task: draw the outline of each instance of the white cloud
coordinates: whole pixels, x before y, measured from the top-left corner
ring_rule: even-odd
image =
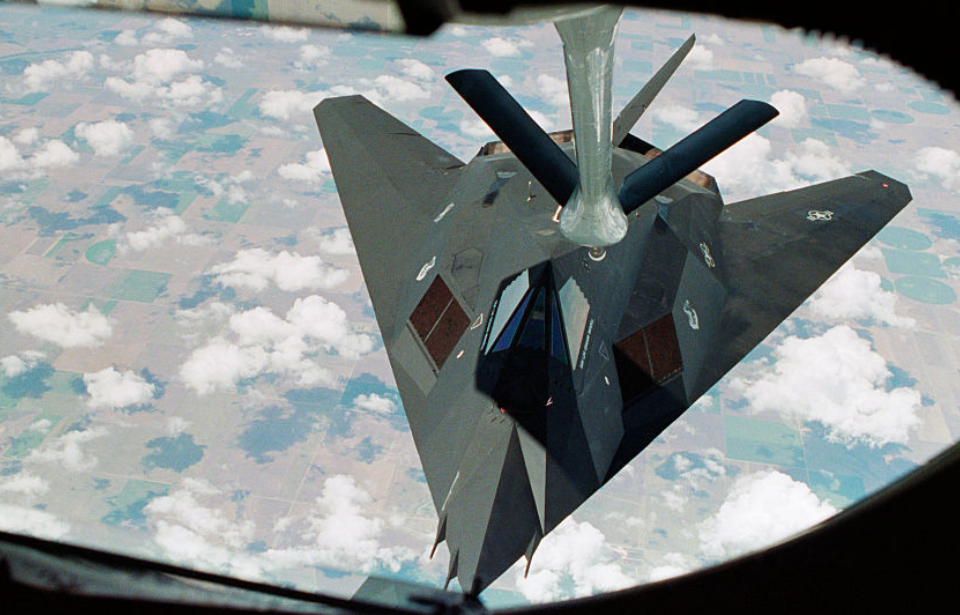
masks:
[[[330,56],[330,51],[328,47],[320,45],[308,44],[300,46],[300,54],[299,59],[294,65],[301,70],[311,69],[325,64]]]
[[[76,126],[75,133],[78,137],[86,141],[98,156],[116,156],[134,144],[135,138],[133,130],[123,122],[112,120],[106,120],[98,123],[90,123],[82,122]]]
[[[714,54],[710,49],[698,42],[691,50],[685,59],[684,63],[694,68],[705,69],[709,69],[713,67]]]
[[[807,102],[804,96],[797,92],[790,90],[780,90],[771,95],[771,104],[779,111],[779,115],[773,120],[779,125],[788,128],[795,128],[805,123],[809,118]]]
[[[9,312],[8,317],[20,333],[28,334],[64,348],[83,347],[96,347],[102,345],[104,341],[112,335],[112,327],[109,319],[90,305],[85,312],[75,312],[60,302],[52,304],[42,304],[24,311]]]
[[[126,234],[123,240],[118,246],[118,251],[122,254],[131,250],[139,252],[151,249],[166,244],[190,245],[195,246],[210,245],[214,239],[210,236],[191,232],[185,221],[178,216],[168,213],[160,217],[157,223],[143,230],[130,232]]]
[[[837,510],[827,502],[821,501],[807,485],[775,470],[769,470],[742,476],[735,481],[725,500],[716,513],[701,522],[697,528],[702,552],[709,558],[725,559],[764,547],[793,535],[835,514]]]
[[[118,77],[110,77],[105,80],[105,86],[110,90],[125,98],[140,102],[151,97],[167,102],[175,106],[196,106],[202,104],[215,104],[222,101],[223,94],[221,89],[194,73],[204,67],[203,61],[192,59],[183,50],[177,49],[154,48],[135,56],[131,71],[132,81]],[[183,77],[178,81],[174,80]]]
[[[36,351],[27,351],[19,355],[10,355],[0,358],[0,369],[6,377],[13,378],[34,368],[44,356],[44,353]]]
[[[771,141],[756,133],[752,133],[704,165],[702,170],[714,176],[723,191],[739,197],[750,197],[777,191],[790,190],[817,182],[838,178],[850,174],[850,169],[845,161],[832,154],[828,146],[819,140],[809,138],[800,143],[796,149],[789,150],[780,158],[773,158]]]
[[[29,127],[21,130],[14,136],[13,141],[20,145],[31,145],[37,142],[40,136],[37,128],[33,127]]]
[[[566,80],[562,78],[558,78],[548,74],[539,74],[536,80],[538,91],[541,98],[551,105],[558,108],[565,108],[569,107],[569,92],[567,86]]]
[[[34,153],[30,161],[31,165],[39,169],[54,168],[68,166],[75,164],[79,161],[79,155],[69,147],[61,140],[54,139],[45,142],[40,150]]]
[[[805,339],[793,336],[787,337],[773,350],[774,363],[758,362],[755,373],[749,378],[736,378],[731,383],[732,389],[741,392],[755,411],[772,410],[791,418],[818,422],[826,427],[828,439],[851,446],[856,443],[878,446],[890,443],[907,443],[911,430],[919,426],[920,392],[906,387],[888,389],[887,384],[892,375],[882,357],[871,349],[870,344],[847,325],[838,325],[817,336]]]
[[[164,44],[168,43],[175,39],[190,38],[193,36],[192,28],[184,22],[170,17],[163,19],[156,23],[155,30],[144,35],[141,43],[151,45]]]
[[[943,188],[950,190],[960,190],[960,154],[954,150],[934,146],[921,148],[914,156],[914,167],[917,173],[923,178],[932,177],[940,182]],[[0,160],[2,160],[2,148],[0,148]],[[0,170],[3,166],[0,161]]]
[[[700,117],[698,113],[690,109],[676,105],[670,105],[663,107],[656,107],[651,111],[651,115],[654,119],[677,129],[684,133],[689,133],[699,128],[705,123]]]
[[[4,136],[0,136],[0,172],[20,171],[26,168],[26,162],[19,151],[15,144]]]
[[[261,113],[265,116],[285,121],[293,117],[309,116],[313,107],[319,103],[326,95],[323,91],[306,92],[298,90],[271,90],[265,94],[258,106]]]
[[[151,83],[164,83],[169,82],[178,75],[192,73],[203,68],[203,61],[191,59],[185,51],[178,49],[166,49],[156,48],[137,55],[134,59],[132,76],[138,81],[143,81]]]
[[[62,538],[70,532],[70,524],[50,513],[32,508],[0,503],[0,529],[14,534],[25,534],[53,540]]]
[[[726,475],[726,468],[723,464],[723,454],[715,448],[703,450],[702,454],[680,453],[673,454],[672,460],[675,477],[667,486],[660,491],[660,496],[666,506],[674,512],[682,512],[692,497],[701,492],[717,479]]]
[[[235,53],[231,47],[222,47],[217,53],[214,58],[214,62],[228,68],[240,68],[244,66],[243,62]]]
[[[354,408],[365,410],[379,414],[392,414],[397,410],[397,406],[394,401],[386,397],[376,394],[360,394],[354,400]]]
[[[261,27],[261,32],[266,36],[276,41],[291,43],[306,41],[309,37],[309,30],[306,28],[294,28],[286,26],[268,26],[266,25]]]
[[[430,94],[429,90],[414,82],[393,75],[385,74],[380,75],[373,79],[372,84],[381,100],[391,100],[399,102],[404,102],[418,100],[425,100],[430,98]]]
[[[400,67],[401,72],[407,77],[423,81],[430,81],[436,79],[436,73],[431,67],[419,60],[411,58],[405,58],[397,61]]]
[[[819,81],[844,93],[849,94],[863,87],[866,83],[855,66],[845,61],[834,58],[821,57],[807,60],[793,66],[793,72]]]
[[[297,299],[283,318],[263,306],[230,315],[226,329],[219,335],[191,353],[179,371],[181,379],[200,395],[221,391],[234,392],[238,381],[269,373],[295,379],[300,386],[334,383],[335,377],[318,363],[317,358],[321,353],[335,354],[349,358],[356,358],[373,350],[374,340],[369,335],[353,333],[342,308],[317,295]]]
[[[136,31],[131,29],[124,29],[114,38],[113,43],[123,46],[133,46],[139,44],[139,40],[137,38]]]
[[[258,555],[245,553],[246,546],[254,539],[255,524],[249,520],[238,520],[236,511],[225,502],[227,497],[205,480],[186,478],[166,495],[152,499],[143,509],[154,532],[153,541],[172,561],[188,563],[192,566],[247,578],[260,578],[267,567],[267,561]]]
[[[668,553],[662,557],[660,562],[649,570],[646,578],[647,582],[655,582],[685,574],[697,568],[697,563],[687,556],[680,553]]]
[[[42,91],[55,84],[60,87],[65,79],[79,78],[84,76],[95,66],[94,57],[90,52],[82,50],[74,52],[63,62],[50,59],[28,65],[24,70],[23,74],[25,86],[28,92]]]
[[[155,385],[148,382],[142,377],[130,370],[120,372],[111,366],[97,372],[83,374],[83,379],[89,398],[87,402],[88,407],[94,409],[103,408],[116,409],[143,405],[151,401],[156,391]]]
[[[236,288],[244,288],[259,292],[265,289],[272,283],[282,290],[292,292],[307,289],[321,289],[332,288],[346,281],[349,272],[323,263],[318,255],[302,256],[296,252],[283,251],[274,255],[259,247],[238,251],[233,261],[214,266],[210,270],[220,284]]]
[[[521,570],[516,581],[517,589],[528,599],[534,602],[543,602],[619,589],[635,584],[636,580],[627,575],[616,561],[619,556],[607,545],[604,534],[588,522],[578,522],[569,516],[543,539],[533,556],[528,577],[523,579]],[[572,584],[572,595],[564,588]]]
[[[488,53],[496,57],[512,57],[519,56],[521,52],[521,48],[532,44],[523,40],[513,39],[508,39],[497,36],[484,40],[481,44]]]
[[[329,175],[330,171],[330,166],[328,158],[323,148],[311,151],[305,154],[303,163],[289,163],[280,166],[277,171],[279,175],[285,179],[291,180],[302,181],[310,183],[319,183]]]
[[[6,172],[9,178],[20,178],[35,177],[47,169],[68,166],[74,164],[79,161],[79,155],[59,139],[47,140],[30,156],[25,158],[13,141],[0,135],[0,172]],[[34,128],[23,130],[14,137],[14,141],[27,146],[36,144],[39,140],[38,131]]]
[[[356,252],[349,229],[345,227],[325,231],[321,234],[318,241],[320,251],[328,254],[339,255],[355,254]]]
[[[40,496],[48,492],[50,488],[49,483],[40,477],[24,471],[8,477],[4,477],[0,478],[0,495],[6,494],[10,494],[16,497],[21,504],[31,502]]]
[[[895,308],[898,296],[895,292],[885,291],[881,288],[881,276],[873,272],[861,270],[848,263],[830,278],[813,296],[808,304],[815,313],[826,318],[839,319],[864,319],[887,325],[910,328],[917,324],[913,318],[897,316]]]
[[[305,519],[281,519],[278,525],[283,531],[294,534],[297,545],[286,549],[274,549],[265,554],[271,561],[283,567],[294,565],[324,566],[369,573],[378,568],[386,568],[396,572],[404,561],[415,559],[415,553],[406,547],[386,547],[381,544],[382,521],[370,513],[373,500],[369,493],[357,485],[353,477],[345,475],[334,475],[324,481],[322,493],[316,500],[316,509]]]
[[[49,463],[72,472],[82,472],[91,470],[97,465],[98,459],[92,454],[84,450],[83,445],[106,435],[107,431],[103,428],[98,427],[81,431],[69,431],[51,440],[46,440],[37,448],[32,450],[24,461],[30,463]]]

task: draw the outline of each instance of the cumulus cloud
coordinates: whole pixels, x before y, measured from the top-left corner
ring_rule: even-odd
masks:
[[[521,55],[521,48],[532,45],[530,42],[518,39],[510,39],[497,36],[483,40],[481,44],[484,49],[490,54],[496,57],[514,57]]]
[[[335,475],[325,480],[321,494],[306,516],[286,517],[279,520],[273,529],[279,541],[294,544],[254,554],[245,551],[258,534],[253,520],[239,518],[236,505],[230,503],[230,496],[206,481],[186,478],[165,496],[154,498],[144,508],[155,544],[172,560],[245,578],[258,578],[287,569],[319,566],[369,573],[382,568],[398,571],[403,562],[415,559],[415,552],[403,547],[386,547],[381,544],[383,522],[368,512],[374,499],[349,476]]]
[[[330,56],[330,51],[328,47],[321,45],[305,44],[300,47],[300,53],[298,61],[293,64],[301,70],[311,69],[325,64]]]
[[[536,80],[537,88],[541,98],[551,105],[558,108],[565,108],[569,107],[569,93],[565,79],[555,77],[548,74],[539,74]]]
[[[406,58],[396,61],[400,68],[401,73],[407,77],[422,81],[429,81],[436,78],[436,73],[431,67],[419,60],[411,58]]]
[[[26,310],[10,312],[7,316],[20,333],[27,334],[55,344],[63,348],[84,347],[94,347],[101,346],[105,340],[112,335],[112,326],[109,319],[91,306],[82,312],[72,310],[62,303],[42,304]]]
[[[141,102],[149,98],[155,98],[175,106],[196,106],[202,104],[214,104],[222,101],[222,90],[195,73],[204,67],[203,61],[190,58],[187,53],[179,49],[153,48],[134,57],[131,74],[132,80],[119,77],[110,77],[105,80],[105,86],[122,97]]]
[[[773,157],[771,141],[756,133],[752,133],[703,166],[703,170],[715,176],[722,190],[736,195],[745,197],[798,188],[813,183],[834,179],[850,174],[850,167],[844,160],[833,154],[824,142],[809,137],[779,158]]]
[[[328,254],[341,255],[355,254],[355,249],[349,229],[345,227],[325,231],[321,234],[318,241],[320,251]]]
[[[397,411],[397,405],[392,399],[376,394],[362,394],[357,396],[354,400],[354,408],[369,411],[378,414],[391,414]]]
[[[694,68],[705,69],[709,69],[713,67],[714,54],[709,48],[703,45],[698,42],[690,51],[685,61],[686,64]]]
[[[15,505],[0,503],[0,529],[15,534],[25,534],[53,540],[62,538],[70,532],[70,524],[54,515],[41,510]]]
[[[171,17],[167,17],[157,22],[154,30],[146,33],[142,39],[142,43],[151,45],[166,44],[176,39],[180,39],[191,38],[193,35],[192,28],[186,23]]]
[[[779,111],[779,115],[773,120],[778,124],[787,128],[795,128],[801,125],[807,121],[809,117],[807,102],[804,96],[797,92],[790,90],[780,90],[771,95],[771,104]]]
[[[265,116],[285,121],[293,117],[308,116],[315,105],[326,96],[323,91],[306,92],[298,90],[271,90],[265,94],[258,106],[261,113]]]
[[[235,508],[226,503],[227,499],[222,492],[204,480],[186,478],[166,495],[152,499],[144,508],[149,525],[153,530],[153,541],[170,560],[188,563],[192,566],[247,578],[260,578],[268,567],[268,562],[259,555],[245,553],[247,545],[254,540],[255,525],[251,520],[238,520]]]
[[[807,485],[775,470],[769,470],[742,476],[734,482],[725,500],[716,513],[705,519],[698,526],[700,548],[708,558],[725,559],[761,548],[784,539],[828,518],[838,511],[829,503],[820,500]]]
[[[27,146],[35,145],[40,140],[37,129],[33,128],[24,130],[17,134],[12,141],[0,135],[0,172],[4,172],[9,178],[22,178],[39,176],[45,170],[73,165],[79,161],[79,155],[62,141],[58,139],[47,140],[34,151],[32,155],[25,157],[18,148],[16,143]]]
[[[306,28],[294,28],[287,26],[270,26],[266,25],[261,27],[261,33],[275,41],[291,43],[302,42],[309,38],[309,30]]]
[[[0,495],[9,494],[17,498],[17,501],[22,504],[31,502],[48,492],[50,488],[49,483],[40,477],[25,471],[9,476],[0,478]]]
[[[79,161],[79,155],[62,141],[57,139],[53,139],[45,142],[41,148],[33,154],[30,162],[34,167],[42,169],[69,166],[75,164]]]
[[[0,172],[6,172],[19,171],[26,168],[26,162],[19,151],[15,144],[4,136],[0,136]]]
[[[290,163],[282,165],[277,169],[278,174],[285,179],[317,184],[330,175],[330,164],[324,149],[320,148],[306,153],[304,157],[304,162],[300,163]]]
[[[670,105],[654,108],[651,112],[651,116],[656,120],[673,127],[684,133],[692,132],[700,127],[706,122],[702,120],[697,112],[687,108],[676,105]]]
[[[588,522],[578,522],[569,516],[543,539],[532,558],[529,575],[524,579],[521,571],[516,581],[517,588],[529,601],[543,602],[588,595],[604,591],[611,591],[635,584],[636,580],[627,575],[616,561],[619,557],[607,543],[604,534]],[[572,586],[572,595],[568,588]]]
[[[859,269],[848,263],[829,279],[813,296],[808,305],[819,316],[835,319],[850,319],[867,320],[886,325],[909,328],[917,324],[913,318],[899,316],[896,312],[897,294],[881,289],[881,277],[876,273]]]
[[[87,142],[97,156],[111,156],[118,155],[135,143],[135,133],[126,123],[115,120],[106,120],[101,122],[93,123],[82,122],[76,126],[75,133],[77,137]]]
[[[87,402],[88,407],[94,409],[106,408],[113,409],[141,406],[151,401],[156,391],[155,385],[146,381],[143,377],[130,370],[120,372],[113,367],[109,367],[97,372],[83,374],[83,379],[89,398]]]
[[[32,450],[24,461],[28,463],[49,463],[71,472],[82,472],[91,470],[97,465],[98,459],[92,454],[85,450],[84,445],[108,434],[105,428],[97,427],[92,429],[73,431],[69,431],[55,438],[46,440],[37,448]]]
[[[676,513],[683,512],[691,498],[695,497],[717,479],[726,476],[727,470],[723,462],[723,454],[716,449],[708,449],[700,453],[675,453],[665,462],[673,466],[668,469],[675,477],[661,490],[659,496],[667,507]]]
[[[828,439],[851,446],[860,443],[875,447],[890,443],[907,443],[911,430],[920,425],[921,394],[908,387],[889,388],[888,383],[892,375],[882,357],[871,349],[870,343],[846,325],[838,325],[812,338],[787,337],[773,351],[773,363],[766,361],[758,362],[757,372],[748,378],[736,378],[731,383],[732,390],[741,392],[755,411],[773,410],[789,418],[818,422],[826,428]]]
[[[86,75],[95,65],[94,56],[88,51],[81,50],[73,52],[62,62],[53,59],[49,59],[42,62],[30,64],[24,69],[23,76],[24,86],[28,92],[42,91],[55,84],[61,87],[63,80],[80,78]]]
[[[404,561],[414,559],[416,554],[410,549],[402,547],[386,547],[381,544],[383,522],[369,512],[373,499],[368,492],[358,485],[353,477],[345,475],[335,475],[325,480],[321,494],[316,500],[315,507],[306,519],[281,519],[278,525],[282,532],[288,532],[296,537],[297,547],[267,551],[266,555],[271,561],[283,567],[294,565],[323,566],[369,573],[379,568],[385,568],[397,572]]]
[[[234,392],[239,381],[270,373],[295,379],[300,386],[331,384],[336,378],[318,363],[317,358],[323,353],[355,358],[373,350],[374,340],[369,335],[353,333],[342,308],[317,295],[297,299],[283,318],[263,306],[229,315],[225,331],[192,352],[179,371],[180,379],[200,395],[221,391]]]
[[[183,219],[173,214],[168,213],[160,216],[158,222],[143,230],[128,232],[118,246],[118,251],[123,254],[132,250],[139,252],[151,249],[166,244],[189,245],[194,246],[209,245],[213,240],[213,236],[191,232],[189,227]]]
[[[27,351],[17,355],[10,355],[0,358],[0,369],[6,377],[13,378],[27,372],[37,366],[44,357],[44,353],[39,351]]]
[[[844,93],[852,93],[864,86],[865,82],[856,67],[848,62],[834,58],[821,57],[807,60],[793,66],[793,72],[819,81]]]
[[[914,170],[923,178],[931,177],[939,182],[946,190],[960,190],[960,154],[954,150],[934,146],[921,148],[914,156]],[[2,160],[2,147],[0,147],[0,160]],[[2,168],[2,162],[0,162],[0,168]]]
[[[217,53],[214,58],[214,62],[228,68],[240,68],[244,66],[243,62],[230,47],[222,47]]]
[[[321,289],[332,288],[346,281],[349,272],[324,263],[318,255],[302,256],[296,252],[283,251],[274,255],[259,247],[238,251],[233,261],[214,266],[210,270],[220,284],[236,288],[250,289],[257,292],[264,290],[272,283],[282,290],[292,292],[307,289]]]

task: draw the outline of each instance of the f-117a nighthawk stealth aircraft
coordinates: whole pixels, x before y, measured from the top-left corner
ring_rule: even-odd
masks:
[[[460,70],[445,78],[498,136],[467,165],[359,95],[325,99],[314,111],[439,521],[435,544],[446,540],[450,554],[448,578],[475,595],[524,555],[528,564],[542,538],[619,471],[765,337],[912,199],[906,185],[873,171],[796,190],[725,204],[713,178],[697,168],[777,115],[777,110],[762,102],[743,100],[664,152],[628,133],[695,43],[691,36],[613,121],[611,111],[613,43],[620,10],[603,8],[554,22],[563,42],[574,130],[547,135],[486,70]]]

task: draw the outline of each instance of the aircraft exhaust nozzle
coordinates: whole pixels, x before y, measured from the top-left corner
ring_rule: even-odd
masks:
[[[752,100],[742,100],[673,146],[626,177],[617,195],[626,215],[630,213],[746,136],[764,125],[778,115],[778,111],[769,104]]]

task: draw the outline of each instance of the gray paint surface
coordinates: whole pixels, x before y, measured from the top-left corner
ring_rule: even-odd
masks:
[[[725,205],[710,177],[705,186],[684,177],[632,211],[625,239],[599,253],[573,243],[560,232],[556,214],[560,205],[510,152],[478,155],[466,165],[359,95],[323,100],[315,114],[439,520],[436,542],[446,541],[451,554],[448,578],[457,578],[464,590],[482,590],[521,557],[532,557],[540,540],[626,464],[743,357],[911,200],[908,188],[872,170],[825,184]],[[627,139],[612,151],[611,175],[615,186],[650,161],[639,139]],[[529,287],[515,314],[497,314],[505,289],[520,275],[527,275]],[[571,157],[571,142],[559,145]]]

